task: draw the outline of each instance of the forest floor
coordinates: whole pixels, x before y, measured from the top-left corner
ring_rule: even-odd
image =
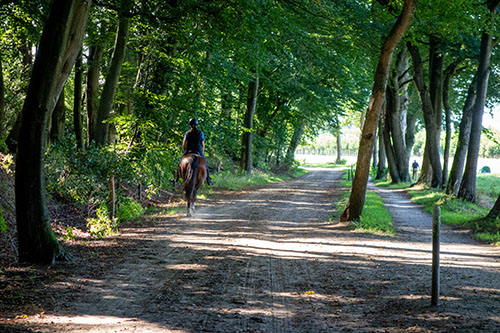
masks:
[[[257,187],[247,191],[223,192],[214,199],[201,200],[195,217],[151,215],[144,222],[123,227],[119,236],[97,241],[75,241],[64,246],[77,257],[76,262],[45,267],[14,265],[0,274],[0,331],[27,332],[309,332],[397,332],[500,331],[500,248],[474,242],[467,232],[442,226],[441,261],[441,297],[439,307],[431,307],[431,217],[410,201],[405,191],[382,188],[372,188],[382,195],[395,221],[397,234],[393,236],[370,234],[350,229],[348,225],[330,221],[335,212],[334,203],[347,188],[341,187],[341,170],[314,168],[305,176],[290,181]]]

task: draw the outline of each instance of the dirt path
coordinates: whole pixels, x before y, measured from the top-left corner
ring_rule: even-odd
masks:
[[[343,190],[339,184],[340,171],[316,168],[300,179],[268,186],[213,204],[205,203],[193,218],[156,216],[152,223],[126,229],[115,242],[123,249],[120,258],[100,259],[97,255],[92,262],[80,262],[80,271],[101,270],[101,274],[78,274],[53,287],[54,293],[66,291],[67,298],[61,301],[59,309],[42,315],[9,321],[7,328],[40,332],[134,331],[141,332],[328,332],[344,331],[369,332],[477,330],[500,331],[500,249],[471,242],[467,235],[446,229],[442,247],[442,298],[440,308],[430,308],[430,217],[409,204],[404,194],[380,190],[397,222],[399,235],[392,237],[367,234],[350,230],[348,226],[330,222],[335,201]]]

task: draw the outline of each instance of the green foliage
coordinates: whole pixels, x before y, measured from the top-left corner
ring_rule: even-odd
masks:
[[[87,227],[91,235],[100,239],[107,236],[115,234],[118,221],[118,218],[110,219],[108,209],[105,204],[101,203],[99,208],[96,211],[96,218],[89,218],[87,221]]]
[[[119,200],[116,216],[120,223],[127,222],[136,219],[140,217],[144,214],[145,210],[144,209],[139,202],[136,201],[128,197],[124,197]]]
[[[0,209],[0,233],[4,233],[7,232],[7,225],[5,219],[3,215],[3,210]]]
[[[67,241],[69,240],[73,240],[77,237],[76,236],[74,232],[74,228],[71,226],[67,226],[65,232],[65,234],[63,234],[63,239]]]

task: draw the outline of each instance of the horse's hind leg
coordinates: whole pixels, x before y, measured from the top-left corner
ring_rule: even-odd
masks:
[[[192,216],[192,214],[191,210],[192,210],[191,206],[191,202],[189,201],[188,200],[187,206],[187,210],[186,214],[188,217]]]

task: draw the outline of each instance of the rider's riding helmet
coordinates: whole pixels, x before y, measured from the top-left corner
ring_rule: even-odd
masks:
[[[190,126],[193,127],[197,126],[198,124],[198,120],[195,118],[191,118],[189,122]]]

